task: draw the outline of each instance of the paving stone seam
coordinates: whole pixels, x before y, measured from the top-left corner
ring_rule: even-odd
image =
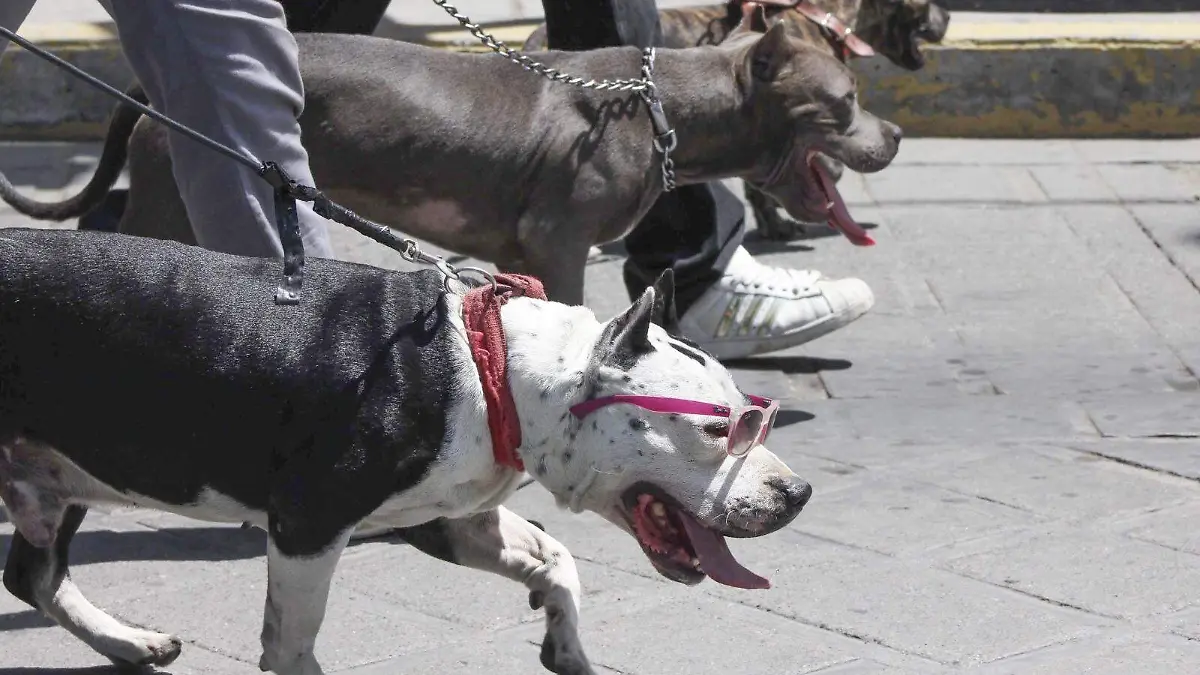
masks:
[[[1152,231],[1133,210],[1127,208],[1123,209],[1132,217],[1137,226],[1143,233],[1163,254],[1166,259],[1188,282],[1199,294],[1200,292],[1200,283],[1186,272],[1182,264],[1163,244],[1153,233]],[[1122,201],[1123,206],[1127,204],[1134,204],[1137,202],[1126,201]]]
[[[1200,385],[1200,376],[1187,362],[1178,345],[1164,335],[1153,320],[1143,310],[1138,302],[1116,275],[1106,266],[1103,271],[1104,275],[1112,282],[1131,307],[1152,331],[1160,337],[1175,359],[1177,363],[1191,378],[1195,384]],[[1180,275],[1199,291],[1200,289],[1178,266],[1168,261],[1168,263],[1175,273]],[[1078,237],[1078,233],[1068,219],[1061,219]],[[1139,221],[1138,226],[1145,233],[1145,229]],[[1163,248],[1155,243],[1156,247],[1163,252]],[[1103,431],[1100,436],[1104,437]]]
[[[1194,484],[1200,484],[1200,478],[1194,477],[1161,467],[1153,466],[1144,463],[1118,456],[1107,454],[1099,450],[1088,449],[1064,446],[1068,450],[1093,456],[1120,464],[1162,475],[1166,475],[1185,480]],[[1101,435],[1101,438],[1115,440],[1133,440],[1167,438],[1186,440],[1200,439],[1200,435],[1188,435],[1184,434],[1174,435],[1124,436]]]

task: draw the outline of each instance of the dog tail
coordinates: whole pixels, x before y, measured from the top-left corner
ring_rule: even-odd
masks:
[[[17,211],[38,220],[61,221],[89,213],[104,201],[109,191],[119,178],[127,159],[127,144],[141,113],[134,108],[119,104],[110,117],[108,130],[97,169],[91,179],[78,194],[59,202],[40,202],[21,195],[4,174],[0,171],[0,197]],[[148,100],[140,85],[135,84],[126,91],[127,95],[141,103],[148,104]]]

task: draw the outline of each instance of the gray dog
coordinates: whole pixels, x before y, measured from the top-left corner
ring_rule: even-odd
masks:
[[[551,300],[581,305],[588,247],[624,237],[664,190],[663,165],[649,111],[638,94],[587,90],[532,75],[493,55],[455,53],[366,36],[298,34],[307,105],[300,120],[318,186],[338,203],[428,242],[542,279]],[[846,222],[850,218],[828,172],[812,161],[819,151],[864,174],[884,169],[897,154],[901,129],[859,108],[854,74],[835,58],[791,37],[783,25],[768,26],[759,11],[738,25],[722,45],[659,50],[652,75],[667,119],[678,135],[673,168],[680,185],[737,177],[761,187],[792,214],[812,222]],[[120,232],[194,243],[170,168],[165,129],[147,120],[134,126],[138,113],[117,111],[96,176],[80,195],[56,205],[39,204],[16,195],[8,184],[0,186],[0,196],[27,216],[58,220],[79,216],[99,204],[121,171],[128,134],[130,193]],[[622,47],[583,52],[546,52],[533,58],[562,71],[589,77],[636,77],[642,54],[637,48]]]

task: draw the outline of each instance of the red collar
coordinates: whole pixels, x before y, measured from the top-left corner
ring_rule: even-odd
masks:
[[[534,277],[512,274],[495,274],[497,286],[487,285],[470,290],[463,299],[463,319],[472,356],[478,370],[486,405],[488,423],[495,461],[500,465],[523,471],[524,465],[516,451],[521,443],[520,422],[507,377],[507,348],[500,317],[500,308],[514,294],[545,301],[546,296],[541,282]]]
[[[838,52],[840,57],[844,62],[852,56],[869,57],[875,55],[873,48],[854,33],[851,27],[846,26],[839,18],[819,7],[809,0],[757,0],[749,1],[743,0],[744,5],[756,4],[775,7],[793,8],[814,23],[825,29],[830,41]]]

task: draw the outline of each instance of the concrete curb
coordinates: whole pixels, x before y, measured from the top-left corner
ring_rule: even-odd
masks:
[[[854,63],[863,80],[863,102],[870,110],[903,126],[909,136],[997,138],[1200,137],[1200,15],[1183,13],[1151,15],[999,15],[956,12],[945,44],[927,47],[927,65],[921,72],[909,73],[879,57]],[[23,50],[14,49],[0,66],[0,140],[89,140],[101,137],[114,103],[107,97]],[[25,37],[53,49],[59,56],[120,88],[133,80],[110,27],[91,24],[34,24],[21,32]],[[388,36],[450,49],[483,50],[464,30],[443,26],[395,26]],[[521,43],[537,22],[524,21],[487,26],[497,37],[514,46]]]

